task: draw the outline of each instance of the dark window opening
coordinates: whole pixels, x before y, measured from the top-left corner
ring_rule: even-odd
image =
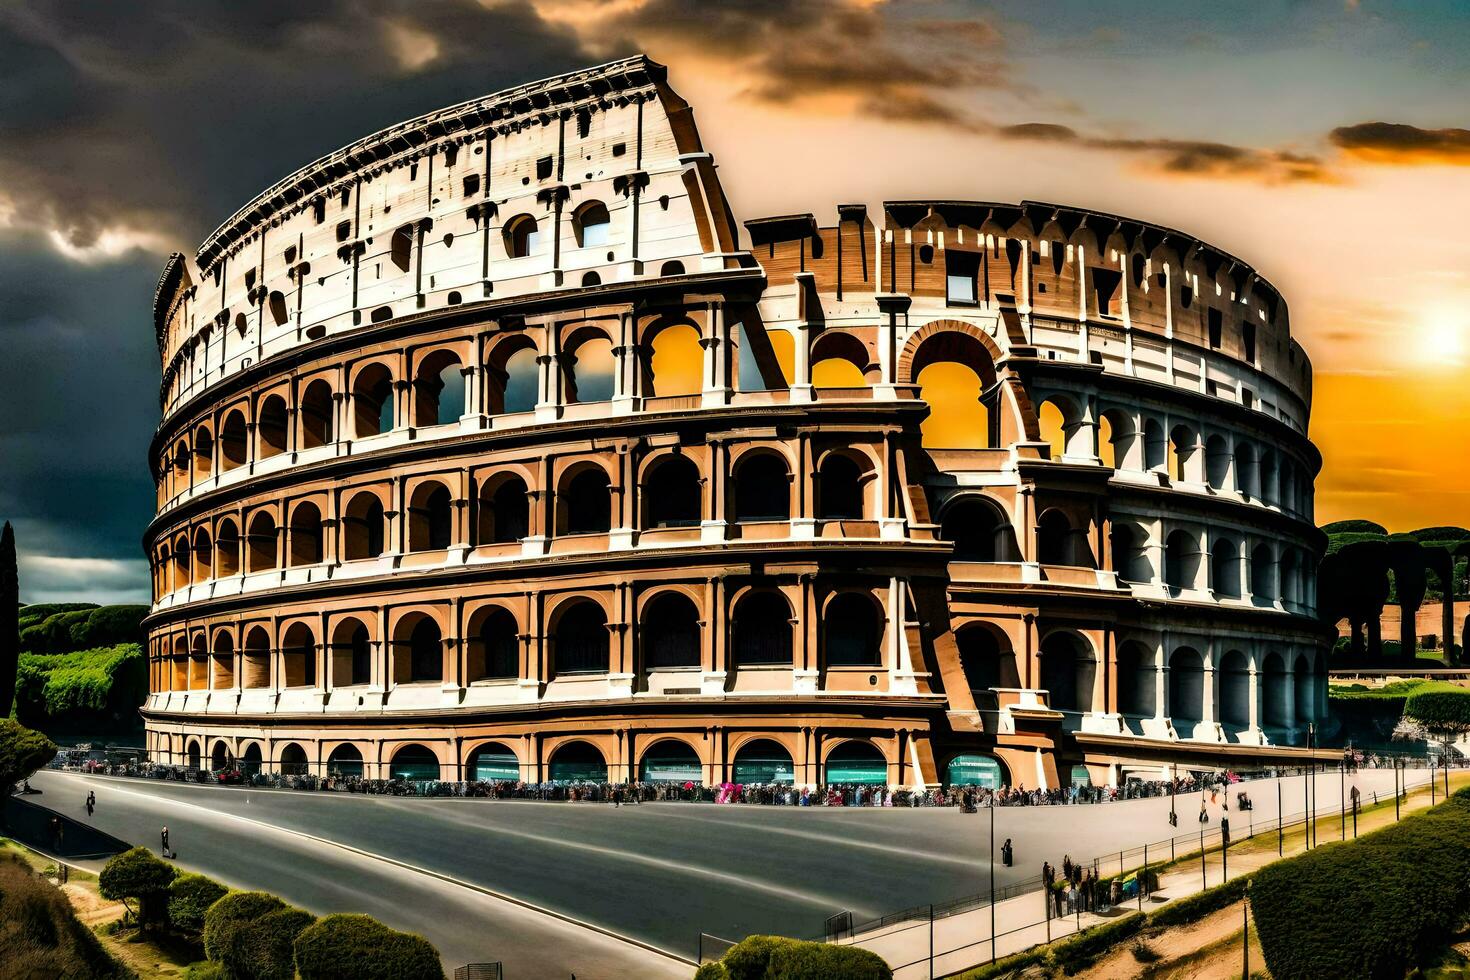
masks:
[[[1215,307],[1208,310],[1208,334],[1209,346],[1213,349],[1218,349],[1222,342],[1223,320],[1221,311]]]
[[[1098,315],[1109,316],[1115,315],[1112,306],[1113,299],[1121,282],[1121,274],[1114,270],[1102,268],[1093,268],[1092,273],[1094,292]]]
[[[463,179],[463,193],[465,197],[471,197],[478,193],[480,188],[480,176],[477,174],[468,174]]]
[[[977,301],[977,279],[979,268],[979,254],[946,249],[946,298],[948,303],[955,305],[975,305]]]
[[[1253,364],[1256,360],[1256,325],[1248,320],[1242,323],[1242,340],[1245,359]]]
[[[548,156],[537,159],[536,164],[536,179],[543,181],[551,178],[553,171],[553,158]]]

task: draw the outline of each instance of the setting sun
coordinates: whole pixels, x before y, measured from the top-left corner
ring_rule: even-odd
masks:
[[[1467,326],[1464,318],[1447,312],[1433,317],[1425,324],[1422,342],[1422,355],[1432,363],[1444,366],[1457,366],[1465,355]]]

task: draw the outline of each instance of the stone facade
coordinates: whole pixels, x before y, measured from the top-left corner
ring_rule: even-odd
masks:
[[[874,770],[892,786],[942,783],[957,756],[990,756],[1014,785],[1065,784],[1073,768],[1281,755],[1325,706],[1324,632],[1316,620],[1312,482],[1321,460],[1307,437],[1311,366],[1290,335],[1286,304],[1248,265],[1184,234],[1134,220],[1050,204],[925,201],[839,207],[829,226],[806,214],[736,223],[687,107],[654,62],[637,57],[522,87],[399,124],[293,173],[222,225],[193,257],[169,260],[155,300],[164,416],[150,451],[159,507],[145,540],[154,575],[147,744],[157,760],[384,776],[417,760],[451,779],[508,771],[533,781],[605,766],[617,780],[691,767],[710,784],[785,765],[800,784]]]

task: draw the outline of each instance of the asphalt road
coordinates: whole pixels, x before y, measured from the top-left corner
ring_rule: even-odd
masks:
[[[688,976],[691,967],[615,938],[620,935],[692,960],[700,931],[735,939],[757,931],[815,937],[829,914],[848,908],[860,920],[900,909],[978,894],[988,889],[990,811],[755,807],[670,803],[623,806],[458,799],[414,799],[235,788],[45,772],[30,781],[45,794],[32,800],[86,822],[82,802],[89,788],[98,794],[97,829],[157,849],[159,828],[167,822],[180,863],[237,886],[265,888],[315,912],[365,911],[396,927],[423,933],[436,943],[448,964],[503,959],[509,976]],[[1042,861],[1082,860],[1169,838],[1168,798],[1088,806],[996,809],[995,841],[1013,838],[1017,865],[995,870],[998,887],[1036,877]],[[1256,809],[1231,815],[1235,835],[1276,816],[1276,792],[1272,780],[1247,784]],[[1366,801],[1392,792],[1392,771],[1366,771],[1355,777]],[[1200,795],[1178,799],[1180,850],[1197,827]],[[1318,812],[1338,812],[1339,776],[1318,776]],[[1284,779],[1283,808],[1288,815],[1304,811],[1304,778]],[[586,924],[589,928],[463,887],[455,881],[478,886]]]

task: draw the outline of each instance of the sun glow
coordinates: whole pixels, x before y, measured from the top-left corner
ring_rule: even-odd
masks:
[[[1422,335],[1422,355],[1433,364],[1449,367],[1459,366],[1466,354],[1467,338],[1470,328],[1464,317],[1445,312],[1431,317],[1424,325]]]

